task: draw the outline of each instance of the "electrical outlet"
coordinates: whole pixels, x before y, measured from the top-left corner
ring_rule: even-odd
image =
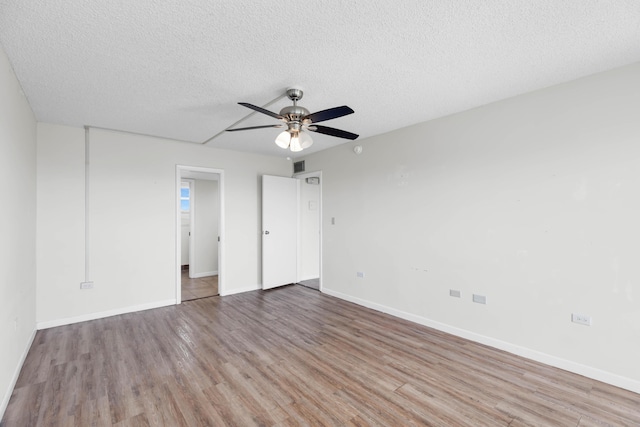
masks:
[[[364,272],[358,272],[356,273],[357,277],[358,278],[364,278],[365,276]]]
[[[473,294],[473,302],[481,304],[486,304],[486,296],[481,295]]]
[[[588,326],[592,326],[592,321],[591,317],[586,315],[574,313],[572,313],[572,319],[571,317],[572,322]]]
[[[95,284],[91,281],[87,282],[81,282],[80,287],[80,289],[93,289],[94,285]]]
[[[449,294],[451,297],[455,297],[459,298],[461,297],[461,293],[460,290],[456,290],[450,289]]]

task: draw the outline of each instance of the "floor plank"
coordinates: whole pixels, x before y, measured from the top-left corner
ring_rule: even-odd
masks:
[[[178,305],[39,331],[30,350],[1,423],[2,427],[25,426],[192,426],[215,425],[238,426],[290,426],[294,425],[379,426],[555,426],[640,425],[640,395],[342,301],[302,286],[289,286],[266,291],[257,291],[237,295],[197,299]]]

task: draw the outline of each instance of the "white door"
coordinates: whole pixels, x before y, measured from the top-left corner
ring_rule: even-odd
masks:
[[[297,188],[299,180],[292,178],[263,175],[262,183],[262,290],[297,282],[297,241],[298,193]]]

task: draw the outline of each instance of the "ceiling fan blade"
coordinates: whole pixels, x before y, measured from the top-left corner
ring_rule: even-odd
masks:
[[[277,119],[282,120],[283,118],[282,116],[278,114],[257,106],[247,103],[239,102],[238,104],[254,110],[263,114],[268,115]]]
[[[312,123],[316,123],[344,116],[355,112],[349,107],[345,105],[345,106],[336,107],[316,112],[303,117],[303,120],[307,119],[311,121]]]
[[[338,129],[330,127],[318,125],[312,125],[308,127],[307,126],[307,130],[336,137],[348,139],[353,140],[358,139],[359,135],[353,133]]]
[[[282,124],[277,124],[273,125],[266,125],[247,127],[242,128],[226,129],[226,131],[232,131],[230,132],[236,131],[240,131],[256,129],[267,128],[279,128],[285,126]]]

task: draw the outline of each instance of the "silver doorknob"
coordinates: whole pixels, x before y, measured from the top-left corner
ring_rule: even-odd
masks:
[[[268,230],[263,233],[266,235],[270,234]]]

